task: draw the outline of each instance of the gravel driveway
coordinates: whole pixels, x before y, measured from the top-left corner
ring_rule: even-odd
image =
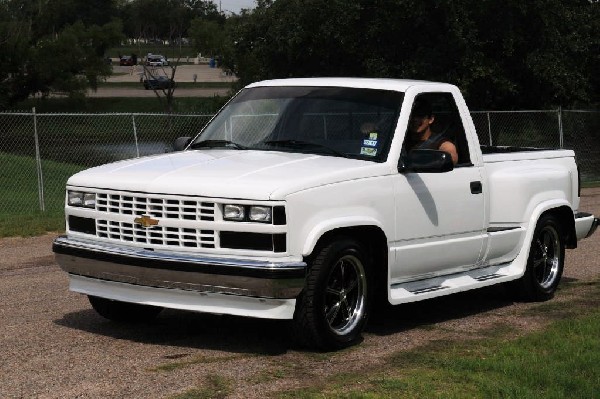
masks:
[[[208,315],[166,310],[150,325],[120,325],[104,320],[93,311],[84,296],[69,292],[67,277],[54,262],[50,245],[56,235],[50,234],[42,237],[1,239],[0,247],[0,398],[158,398],[169,397],[195,388],[228,386],[227,395],[215,393],[215,397],[248,398],[263,397],[268,393],[312,385],[334,374],[364,370],[383,365],[387,354],[413,348],[443,336],[458,339],[477,337],[499,323],[508,324],[524,332],[543,326],[543,319],[526,312],[533,304],[514,303],[497,287],[395,308],[386,315],[386,320],[377,319],[368,326],[363,344],[349,350],[328,354],[317,354],[294,350],[286,340],[286,322]],[[567,253],[564,282],[598,280],[600,276],[600,231],[595,236],[580,243],[580,248]],[[600,188],[583,190],[581,209],[600,215]],[[554,301],[561,301],[566,294],[559,290]]]

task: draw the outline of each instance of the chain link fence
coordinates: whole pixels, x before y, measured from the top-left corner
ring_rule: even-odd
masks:
[[[86,168],[118,160],[172,151],[172,144],[177,137],[195,135],[213,115],[159,114],[39,114],[34,112],[28,113],[0,113],[0,215],[23,214],[35,211],[62,212],[64,200],[64,187],[69,176]],[[555,110],[551,111],[472,112],[473,118],[481,144],[492,145],[558,148],[575,149],[583,181],[600,181],[600,111],[575,111]],[[240,121],[242,125],[253,126],[253,120]]]
[[[81,170],[109,162],[141,156],[172,151],[172,144],[177,137],[196,135],[213,115],[155,114],[41,114],[33,113],[0,113],[0,216],[10,214],[25,214],[31,211],[61,212],[64,205],[65,185],[69,176]]]
[[[485,145],[573,149],[576,155],[582,181],[587,182],[600,181],[600,111],[576,110],[559,110],[541,111],[476,111],[471,113],[481,145]]]

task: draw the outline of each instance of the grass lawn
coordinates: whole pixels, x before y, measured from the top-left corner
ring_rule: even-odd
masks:
[[[600,180],[597,180],[593,181],[582,181],[581,186],[581,187],[586,188],[599,187],[600,185]]]
[[[477,336],[441,325],[429,325],[424,333],[426,343],[409,350],[390,348],[374,365],[361,367],[357,347],[329,353],[298,352],[289,357],[296,361],[281,361],[265,359],[265,367],[250,377],[251,383],[272,384],[283,387],[278,391],[266,393],[263,397],[283,399],[390,399],[403,398],[420,399],[497,398],[528,399],[549,398],[553,399],[600,398],[600,280],[569,280],[562,283],[556,297],[549,302],[528,304],[516,307],[512,317],[491,324],[487,329],[479,330]],[[233,393],[237,380],[228,373],[213,373],[206,375],[202,383],[182,393],[171,395],[169,399],[221,398]],[[204,357],[162,365],[154,372],[167,373],[218,360]],[[312,369],[328,367],[330,372],[321,377]],[[525,332],[520,326],[526,326],[532,323]],[[355,367],[348,364],[358,362]]]
[[[600,281],[579,283],[570,283],[566,290],[585,290],[585,294],[581,294],[572,301],[563,302],[553,301],[533,306],[531,312],[553,320],[546,329],[514,339],[515,327],[505,326],[489,333],[491,338],[479,340],[441,340],[409,352],[400,352],[390,355],[384,368],[356,374],[336,375],[321,385],[278,394],[278,398],[363,398],[367,399],[400,398],[498,398],[530,399],[547,398],[600,398]]]
[[[515,327],[505,326],[490,333],[490,338],[475,340],[441,340],[408,352],[400,352],[390,355],[384,368],[372,370],[366,373],[337,375],[322,385],[278,394],[279,398],[453,398],[512,398],[516,399],[561,398],[600,398],[600,281],[580,283],[570,283],[565,290],[585,290],[585,294],[580,294],[571,301],[561,302],[553,301],[535,305],[531,311],[552,321],[544,330],[512,339]]]
[[[37,176],[35,159],[31,158],[0,153],[0,167],[5,173],[0,174],[0,237],[15,236],[32,236],[42,234],[48,231],[59,231],[64,229],[64,187],[69,176],[84,168],[81,166],[47,161],[43,161],[42,165],[45,193],[45,212],[40,211]],[[55,192],[60,187],[61,192]]]

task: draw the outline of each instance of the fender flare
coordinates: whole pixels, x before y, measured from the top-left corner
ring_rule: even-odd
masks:
[[[320,238],[325,234],[336,229],[367,226],[373,226],[379,228],[385,235],[385,230],[380,222],[373,218],[361,216],[348,216],[327,220],[319,223],[312,228],[304,240],[304,244],[302,248],[302,256],[309,256],[313,251]]]
[[[571,204],[565,200],[560,199],[558,200],[551,200],[542,202],[535,207],[529,219],[526,233],[524,238],[522,247],[519,253],[512,263],[511,268],[516,268],[519,270],[515,270],[515,275],[519,278],[523,276],[526,268],[534,232],[538,221],[543,214],[551,210],[566,206],[570,209],[572,209]]]

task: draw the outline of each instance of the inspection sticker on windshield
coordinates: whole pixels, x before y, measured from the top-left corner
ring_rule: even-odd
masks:
[[[363,139],[363,146],[374,147],[378,146],[377,145],[377,140],[369,140],[365,139],[364,141]]]
[[[377,150],[376,148],[368,147],[361,147],[361,151],[360,154],[363,155],[372,156],[376,156],[377,152]]]
[[[372,140],[377,140],[378,136],[377,132],[372,132],[370,133],[369,134],[369,139]]]

